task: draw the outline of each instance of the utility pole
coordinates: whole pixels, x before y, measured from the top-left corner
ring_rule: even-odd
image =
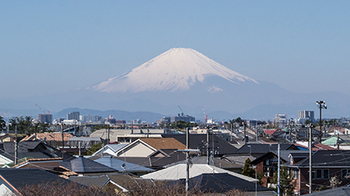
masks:
[[[81,155],[81,141],[78,142],[79,154],[79,158]]]
[[[61,129],[62,143],[62,150],[64,150],[64,135],[63,128],[63,124],[61,121]]]
[[[339,144],[340,146],[339,139],[339,132],[337,135],[337,150],[339,150]]]
[[[149,124],[147,122],[147,138],[149,138]]]
[[[108,131],[107,136],[107,146],[110,142],[110,123],[108,126],[108,130],[106,131]]]
[[[307,126],[309,127],[309,144],[308,142],[309,146],[308,144],[309,148],[309,193],[312,193],[312,129],[311,125]]]
[[[17,165],[18,150],[18,146],[17,135],[17,125],[15,125],[15,165]]]
[[[186,186],[185,188],[186,192],[186,196],[188,195],[189,191],[189,176],[190,162],[190,158],[189,153],[192,152],[197,152],[197,153],[201,151],[197,150],[193,150],[189,149],[189,128],[187,128],[186,131],[186,149],[184,150],[178,150],[178,152],[185,152],[186,154]]]
[[[189,187],[189,151],[188,151],[186,153],[186,161],[187,159],[186,164],[186,196],[188,195]],[[187,151],[189,148],[189,128],[187,128],[186,133],[186,147]]]
[[[282,195],[281,194],[281,193],[280,186],[281,188],[280,181],[281,181],[280,174],[281,169],[279,168],[281,168],[280,161],[280,145],[278,142],[278,186],[277,184],[278,192],[278,196]]]
[[[247,134],[245,122],[243,122],[244,136],[245,145],[248,141]]]
[[[210,140],[209,142],[210,135],[210,131],[208,127],[207,132],[207,141],[206,145],[207,149],[207,163],[209,166],[210,162]]]
[[[327,109],[327,107],[325,101],[316,101],[316,103],[320,111],[320,121],[319,119],[320,133],[319,142],[321,142],[322,136],[323,135],[322,128],[322,116],[321,118],[322,114],[322,109]]]

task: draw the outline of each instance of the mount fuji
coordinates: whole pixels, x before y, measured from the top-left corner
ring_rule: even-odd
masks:
[[[202,106],[209,118],[220,119],[230,119],[240,117],[248,119],[273,119],[276,113],[287,113],[289,118],[297,118],[297,110],[304,110],[316,111],[315,100],[325,100],[329,107],[325,113],[325,117],[329,116],[334,117],[348,116],[347,108],[350,107],[349,96],[335,92],[311,93],[305,94],[292,92],[282,88],[275,84],[262,81],[257,81],[249,77],[234,71],[218,63],[193,49],[185,48],[173,48],[124,74],[107,80],[96,85],[67,92],[48,95],[28,97],[15,100],[0,100],[0,109],[11,112],[10,107],[17,109],[36,109],[36,115],[38,111],[34,104],[39,103],[52,111],[58,111],[64,108],[80,108],[109,111],[114,110],[134,112],[145,111],[160,115],[173,116],[180,112],[179,105],[185,114],[194,116],[198,119],[203,119]],[[17,115],[25,114],[22,110]]]
[[[191,89],[191,87],[197,83],[205,83],[204,81],[209,77],[215,76],[236,84],[248,81],[258,84],[255,80],[231,70],[200,53],[190,48],[173,48],[169,50],[145,63],[134,69],[130,72],[118,77],[112,78],[93,87],[93,89],[103,92],[131,92],[162,91],[187,91]],[[225,91],[218,86],[207,84],[207,92]]]
[[[90,90],[103,94],[106,101],[111,94],[113,98],[113,105],[123,109],[137,108],[140,110],[150,110],[164,114],[178,112],[178,105],[186,109],[186,113],[190,113],[201,112],[202,106],[210,111],[242,112],[262,104],[275,103],[283,103],[282,97],[294,94],[275,85],[264,82],[260,83],[249,77],[236,72],[218,63],[193,49],[187,48],[172,48],[147,62],[122,75],[107,80],[97,85],[87,88]]]

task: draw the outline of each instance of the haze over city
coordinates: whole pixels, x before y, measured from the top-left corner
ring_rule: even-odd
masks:
[[[337,92],[346,98],[349,94],[349,51],[349,2],[341,1],[336,3],[324,1],[263,2],[257,1],[231,2],[190,1],[164,2],[160,1],[146,2],[131,1],[123,2],[108,1],[104,2],[67,1],[53,2],[1,2],[0,10],[2,34],[0,38],[1,47],[0,57],[2,61],[1,91],[0,100],[19,100],[35,96],[45,96],[50,94],[63,93],[97,85],[107,80],[128,72],[155,57],[172,48],[191,48],[232,70],[259,82],[266,82],[275,84],[288,91],[295,93],[312,93]],[[32,102],[24,109],[38,109]],[[60,110],[52,105],[44,103],[44,107]],[[303,103],[314,103],[317,99],[309,99]],[[1,105],[5,111],[7,105]]]

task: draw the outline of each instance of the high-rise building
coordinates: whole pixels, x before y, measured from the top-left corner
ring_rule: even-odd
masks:
[[[89,123],[102,122],[102,116],[92,115],[80,115],[80,121],[83,123]]]
[[[305,111],[298,111],[298,119],[308,119],[312,121],[313,123],[314,119],[314,111],[309,111],[303,110]]]
[[[287,121],[287,117],[286,114],[276,114],[276,115],[273,121],[274,123],[275,124],[279,124],[277,125],[282,126],[286,125],[288,120]]]
[[[67,120],[79,120],[80,112],[72,112],[67,115]]]
[[[182,112],[181,114],[178,114],[178,116],[175,116],[171,117],[171,123],[179,121],[190,122],[195,122],[195,117],[190,116],[186,115],[185,116]]]
[[[38,121],[42,123],[45,123],[52,124],[53,117],[52,114],[38,114]]]

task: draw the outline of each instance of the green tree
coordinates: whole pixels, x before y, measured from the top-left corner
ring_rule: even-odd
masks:
[[[91,155],[97,151],[102,148],[103,143],[97,143],[99,144],[95,144],[88,148],[87,155],[91,156],[89,155]]]
[[[198,126],[196,123],[192,123],[183,121],[177,121],[175,122],[174,122],[169,126],[174,129],[176,128],[177,129],[183,129],[187,127],[191,127]]]
[[[4,131],[2,130],[6,127],[6,123],[2,116],[0,116],[0,131]]]
[[[295,183],[293,181],[293,176],[291,172],[288,172],[288,168],[286,166],[282,166],[281,168],[280,175],[280,186],[281,194],[284,195],[293,195],[293,191],[295,187]],[[273,178],[271,179],[271,183],[278,185],[278,171],[274,172]],[[276,188],[272,187],[269,188],[276,190],[274,191],[277,191],[277,185]]]
[[[15,127],[17,126],[17,132],[20,133],[30,134],[30,133],[34,132],[35,129],[32,122],[33,120],[34,119],[30,116],[24,116],[26,117],[21,116],[19,117],[14,117],[9,120],[9,121],[11,124],[10,129],[13,131],[15,131]]]
[[[247,176],[252,177],[254,178],[255,176],[255,171],[252,167],[251,161],[248,157],[245,162],[244,167],[242,173],[242,174]]]

